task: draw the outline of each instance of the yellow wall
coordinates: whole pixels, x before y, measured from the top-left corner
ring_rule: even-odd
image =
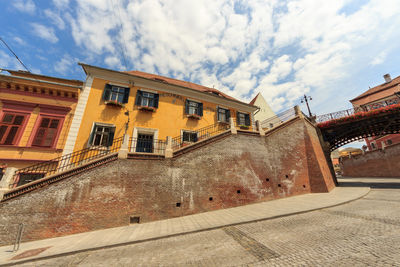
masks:
[[[160,95],[158,109],[154,112],[147,112],[139,110],[135,103],[137,90],[146,90],[146,88],[133,86],[130,90],[130,94],[128,102],[124,107],[119,107],[106,105],[102,99],[102,95],[106,84],[111,82],[103,79],[95,78],[92,83],[92,87],[81,124],[74,150],[79,150],[87,147],[87,143],[91,133],[93,122],[114,124],[116,127],[115,138],[123,136],[125,129],[125,125],[128,119],[124,112],[129,111],[130,122],[127,134],[132,136],[134,127],[158,129],[158,139],[166,139],[167,136],[175,137],[181,135],[181,130],[194,130],[217,123],[217,105],[212,103],[205,102],[200,99],[191,99],[203,103],[203,116],[199,120],[188,118],[185,113],[185,103],[186,97],[174,97],[170,94],[159,90],[156,91]],[[236,110],[230,109],[231,117],[236,117]],[[220,106],[226,108],[226,106]]]

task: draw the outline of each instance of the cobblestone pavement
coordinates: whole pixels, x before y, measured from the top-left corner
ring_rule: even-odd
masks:
[[[22,266],[171,266],[368,266],[400,266],[400,179],[386,179],[379,182],[369,184],[369,179],[356,182],[372,188],[371,192],[363,198],[348,204],[298,215],[228,227],[209,231],[173,237],[131,245],[80,253],[68,256],[22,264]],[[352,187],[357,183],[352,182]]]

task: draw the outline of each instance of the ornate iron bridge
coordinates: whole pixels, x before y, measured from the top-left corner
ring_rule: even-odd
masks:
[[[388,134],[395,134],[400,133],[400,104],[395,104],[389,106],[367,111],[362,108],[350,109],[318,116],[316,119],[317,125],[321,130],[324,141],[329,143],[330,150],[332,151],[339,147],[352,142],[374,136],[380,136]]]

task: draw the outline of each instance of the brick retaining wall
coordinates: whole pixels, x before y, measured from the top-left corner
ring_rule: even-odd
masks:
[[[14,239],[18,223],[24,222],[25,226],[23,241],[40,239],[112,227],[128,225],[132,216],[140,217],[140,222],[146,222],[269,200],[312,192],[326,192],[334,187],[333,180],[321,149],[315,129],[306,121],[299,119],[266,136],[231,135],[173,159],[153,160],[127,159],[114,161],[80,174],[20,196],[0,203],[0,245],[10,244]]]
[[[400,144],[393,144],[395,145],[388,146],[383,150],[380,149],[378,150],[368,152],[363,155],[358,155],[351,158],[342,158],[341,167],[344,176],[351,177],[400,177]]]

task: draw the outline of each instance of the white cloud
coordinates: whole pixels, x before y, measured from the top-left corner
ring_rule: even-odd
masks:
[[[21,0],[14,0],[13,2],[13,6],[20,11],[23,12],[31,14],[34,14],[35,12],[36,7],[34,2],[31,0],[25,0],[27,1]]]
[[[50,27],[47,27],[43,25],[36,23],[31,23],[30,26],[31,24],[33,34],[37,35],[39,37],[48,41],[52,43],[54,43],[58,42],[58,39],[54,32],[54,29]]]
[[[60,15],[49,9],[45,9],[47,10],[44,10],[45,15],[50,19],[52,23],[56,25],[60,30],[63,30],[65,28],[65,24],[63,19],[62,19]]]
[[[53,4],[58,8],[60,9],[63,8],[67,7],[69,3],[69,0],[53,0]]]
[[[0,50],[0,68],[11,69],[22,69],[23,67],[17,60],[16,58]]]
[[[387,56],[387,52],[385,51],[383,51],[377,55],[373,59],[371,63],[369,64],[372,65],[377,65],[382,64],[385,60]]]
[[[60,60],[56,62],[54,66],[54,70],[59,73],[62,74],[66,75],[67,73],[71,73],[73,68],[74,68],[77,60],[71,57],[70,55],[66,54],[60,59]]]
[[[266,1],[262,0],[246,1],[210,0],[196,1],[174,0],[115,1],[78,0],[75,8],[70,5],[71,14],[66,14],[75,43],[80,46],[88,57],[104,64],[111,68],[123,69],[122,51],[125,51],[129,68],[169,75],[219,89],[237,98],[248,101],[259,91],[276,110],[298,104],[300,96],[309,92],[320,102],[324,109],[337,107],[331,96],[337,94],[338,86],[367,66],[382,64],[391,52],[399,49],[400,28],[400,7],[397,0],[371,0],[363,2],[347,0],[328,1],[308,0]],[[54,1],[55,5],[68,1]],[[237,4],[242,9],[236,13]],[[351,12],[346,11],[348,7],[352,8]]]
[[[13,37],[13,40],[20,45],[24,45],[22,46],[26,45],[26,42],[21,38],[17,36]]]

